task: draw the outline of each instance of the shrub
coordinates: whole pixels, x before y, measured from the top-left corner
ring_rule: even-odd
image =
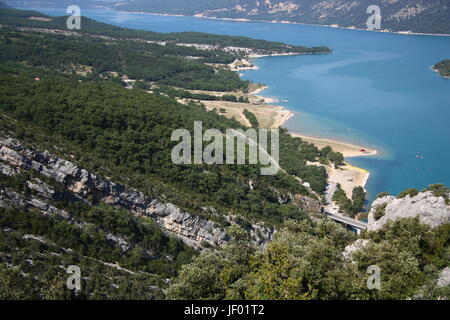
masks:
[[[424,191],[431,191],[435,197],[443,197],[447,199],[449,197],[450,189],[445,186],[446,185],[440,184],[431,184],[433,185],[429,185]]]
[[[383,193],[379,193],[376,197],[376,199],[385,197],[390,195],[390,193],[388,192],[381,192]]]
[[[399,198],[404,198],[409,195],[411,197],[412,197],[416,196],[419,192],[418,190],[414,188],[409,188],[411,189],[408,189],[400,193],[397,197],[397,198],[401,199]]]
[[[388,204],[389,203],[384,203],[384,204],[377,206],[376,210],[375,211],[373,216],[374,216],[375,221],[377,221],[382,218],[385,214],[385,210]]]

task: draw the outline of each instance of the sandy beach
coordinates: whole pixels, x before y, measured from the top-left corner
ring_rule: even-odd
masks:
[[[360,186],[364,188],[367,183],[370,176],[370,172],[364,169],[352,165],[348,162],[344,162],[346,164],[337,170],[333,165],[323,166],[326,168],[329,178],[329,189],[334,190],[336,185],[340,184],[342,188],[350,199],[354,188]],[[292,136],[298,137],[315,145],[320,149],[326,146],[330,146],[334,151],[341,152],[344,156],[346,158],[361,156],[373,156],[377,154],[377,150],[371,149],[340,141],[306,136],[294,133],[291,133]],[[331,201],[332,193],[327,198],[330,203]],[[308,163],[311,165],[323,165],[316,163]]]
[[[268,88],[268,86],[264,85],[256,85],[254,89],[250,92],[249,91],[249,95],[255,95],[255,96],[257,95]]]
[[[236,71],[236,72],[240,71],[249,70],[257,70],[258,68],[258,67],[254,65],[248,60],[244,59],[239,59],[241,60],[236,59],[233,63],[229,64],[228,67],[231,71]]]
[[[200,101],[205,105],[208,110],[216,109],[218,113],[230,118],[234,118],[242,124],[249,127],[251,126],[248,120],[243,113],[245,109],[246,109],[254,114],[258,120],[261,128],[277,128],[283,125],[289,118],[293,116],[292,112],[280,106],[270,105],[259,105],[248,103],[242,103],[223,101]]]
[[[364,188],[367,183],[370,176],[370,172],[362,168],[359,168],[346,162],[344,167],[337,169],[332,165],[325,166],[329,177],[329,187],[332,192],[338,183],[346,193],[349,198],[351,198],[354,187],[360,186]],[[329,145],[334,151],[342,153],[345,158],[364,156],[373,156],[377,155],[378,151],[367,147],[341,141],[309,136],[296,133],[290,132],[292,136],[300,138],[308,142],[312,143],[320,149]],[[264,100],[270,99],[259,94],[269,87],[264,86],[254,91],[253,90],[252,94]],[[294,115],[291,113],[290,117],[283,121],[280,126],[281,126]],[[317,163],[309,163],[312,165],[322,165]],[[329,197],[328,201],[331,202],[332,193]]]
[[[325,167],[329,178],[328,179],[329,186],[326,195],[326,200],[330,203],[327,207],[328,211],[333,212],[336,206],[332,202],[332,197],[336,188],[337,184],[340,184],[342,189],[344,190],[348,198],[352,198],[353,189],[359,186],[364,188],[366,185],[370,176],[370,172],[364,169],[354,166],[347,161],[346,161],[344,165],[337,169],[332,165],[323,165],[316,162],[314,163],[310,162],[309,165],[323,166]],[[377,154],[376,150],[365,148],[344,142],[334,140],[317,138],[291,133],[292,136],[298,137],[315,145],[319,148],[330,146],[335,151],[341,152],[346,158],[358,156],[372,156]],[[362,149],[366,150],[363,152],[360,150]]]
[[[370,176],[370,172],[364,169],[356,167],[345,161],[345,165],[337,169],[332,165],[328,165],[326,166],[316,162],[308,162],[308,165],[323,166],[326,170],[329,177],[328,181],[329,185],[326,194],[326,198],[329,204],[328,208],[327,206],[328,211],[333,211],[334,204],[332,202],[332,197],[336,189],[337,184],[340,184],[342,189],[344,190],[348,198],[351,198],[353,191],[354,187],[360,186],[364,188]]]
[[[335,151],[343,154],[345,158],[363,156],[373,156],[377,154],[377,150],[372,149],[365,147],[340,141],[307,136],[295,133],[291,133],[292,136],[300,137],[304,140],[314,144],[320,149],[324,147],[329,146]]]

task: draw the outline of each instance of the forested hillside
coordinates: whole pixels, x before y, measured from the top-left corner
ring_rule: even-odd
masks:
[[[255,233],[254,223],[263,223],[260,232],[267,232],[288,219],[303,219],[307,217],[304,201],[312,201],[317,208],[316,196],[291,175],[282,172],[272,177],[260,176],[260,165],[236,166],[179,166],[172,163],[170,156],[174,143],[170,141],[171,131],[180,128],[192,129],[194,121],[203,121],[204,128],[243,128],[239,123],[205,110],[204,106],[194,102],[184,105],[162,93],[152,93],[139,88],[127,89],[122,77],[138,79],[147,86],[172,84],[183,88],[245,91],[248,84],[228,69],[207,65],[212,62],[231,62],[242,53],[229,53],[220,45],[211,51],[189,47],[127,39],[133,31],[115,30],[114,39],[109,32],[84,33],[80,36],[50,28],[36,29],[35,21],[27,19],[30,15],[39,16],[34,12],[9,11],[16,15],[15,19],[2,19],[6,25],[0,30],[1,64],[0,114],[2,147],[0,195],[2,244],[0,259],[2,298],[121,298],[162,299],[167,284],[162,278],[173,277],[195,252],[173,236],[178,234],[162,229],[152,218],[132,215],[122,201],[112,201],[113,197],[128,195],[131,191],[103,198],[97,193],[81,193],[79,184],[70,188],[70,180],[62,180],[25,164],[20,168],[10,157],[25,146],[11,150],[11,145],[3,144],[10,138],[16,138],[27,147],[50,152],[117,183],[142,191],[154,201],[173,204],[189,213],[192,221],[205,223],[218,230],[224,230],[233,223]],[[327,176],[323,168],[305,165],[307,161],[318,161],[319,150],[314,146],[283,133],[281,139],[281,163],[287,171],[311,182],[311,186],[319,195],[325,189]],[[72,264],[80,265],[93,281],[85,281],[83,294],[75,295],[67,290],[62,281],[66,271],[58,265],[68,266]],[[214,36],[196,34],[186,36],[197,41],[201,37],[216,44]],[[21,272],[39,276],[39,282],[30,281]],[[38,275],[43,264],[49,264],[45,273]],[[227,37],[222,41],[234,43],[235,39]],[[263,233],[256,236],[267,242]],[[115,28],[98,24],[99,28]],[[3,10],[2,17],[11,17]],[[12,288],[18,280],[22,285]]]
[[[84,72],[92,79],[96,79],[102,76],[106,79],[113,72],[135,79],[191,89],[230,91],[247,88],[248,83],[239,79],[238,75],[230,71],[224,70],[215,71],[212,67],[207,66],[204,62],[232,62],[234,57],[174,45],[164,47],[159,45],[130,41],[105,42],[88,36],[84,37],[62,37],[58,35],[47,35],[43,38],[40,34],[2,33],[7,44],[0,54],[2,61],[12,61],[17,62],[24,61],[33,66],[55,69],[68,73],[76,72],[80,73]],[[197,55],[200,59],[193,61],[185,58],[192,55]],[[12,37],[15,41],[9,41]]]
[[[238,123],[204,110],[202,106],[193,103],[188,106],[181,105],[171,99],[137,90],[130,91],[118,85],[109,83],[96,83],[46,76],[41,81],[35,81],[36,70],[26,70],[28,76],[19,73],[14,69],[10,69],[2,75],[1,84],[2,110],[15,118],[53,135],[59,136],[82,147],[85,151],[99,159],[98,163],[92,159],[86,166],[93,169],[102,168],[101,162],[123,167],[119,173],[113,170],[101,173],[122,180],[125,172],[131,177],[136,175],[136,187],[147,184],[156,185],[159,180],[161,185],[173,184],[172,188],[164,187],[168,192],[158,191],[179,204],[196,210],[208,203],[237,211],[246,216],[261,220],[267,219],[274,222],[283,220],[283,214],[299,214],[290,204],[278,205],[277,192],[308,194],[307,190],[295,179],[282,173],[272,177],[259,176],[259,165],[239,166],[184,166],[174,165],[171,160],[171,149],[175,144],[170,141],[171,134],[175,129],[182,128],[193,130],[194,121],[203,121],[204,128],[241,128]],[[319,192],[324,190],[326,183],[326,174],[323,168],[305,165],[307,160],[316,160],[318,149],[299,140],[291,138],[286,134],[282,139],[282,166],[285,162],[287,169],[298,172],[299,176],[310,181],[313,187]],[[248,179],[254,181],[256,188],[251,189],[248,185]],[[136,174],[145,175],[144,179]],[[176,193],[169,190],[176,188]],[[291,149],[290,145],[298,147]],[[302,145],[306,146],[300,151]]]
[[[228,47],[245,48],[249,49],[255,53],[263,54],[280,53],[327,53],[331,52],[330,48],[324,46],[318,47],[313,47],[295,46],[282,43],[237,36],[218,35],[205,33],[193,32],[163,33],[136,30],[119,27],[99,22],[82,16],[81,21],[83,28],[77,31],[78,33],[105,36],[113,38],[126,39],[137,39],[151,41],[167,42],[170,44],[197,44],[210,45],[219,49],[224,49]],[[0,10],[0,17],[2,24],[7,24],[17,26],[66,30],[66,23],[67,17],[53,17],[34,11],[29,11],[10,9]],[[34,19],[30,19],[30,17],[36,17],[45,18],[47,21],[41,21]],[[240,52],[237,49],[237,53],[248,54],[249,52]],[[230,53],[230,49],[226,52]]]
[[[448,265],[448,242],[450,229],[448,224],[432,230],[427,226],[420,223],[419,219],[411,218],[388,223],[381,231],[367,233],[358,241],[354,251],[350,251],[348,244],[354,242],[354,236],[343,228],[330,221],[289,221],[275,236],[273,241],[261,251],[254,247],[241,231],[232,241],[217,252],[204,251],[189,264],[183,266],[178,277],[168,290],[168,298],[183,299],[221,299],[294,300],[323,299],[340,300],[381,299],[385,300],[414,298],[419,299],[449,299],[450,286],[442,287],[436,286],[434,272]],[[378,264],[382,271],[382,284],[380,290],[369,290],[366,284],[368,266]]]
[[[248,39],[200,34],[177,34],[184,39],[173,40],[178,36],[122,29],[88,20],[83,21],[89,26],[80,34],[60,30],[63,18],[41,21],[29,20],[38,12],[0,11],[3,25],[0,34],[0,299],[300,299],[353,299],[448,298],[448,289],[435,284],[440,273],[448,264],[449,224],[431,228],[414,218],[388,223],[379,230],[363,234],[363,240],[370,244],[350,259],[343,254],[358,236],[354,233],[324,217],[321,200],[327,185],[326,168],[314,164],[332,161],[337,168],[343,163],[342,155],[327,148],[321,149],[280,129],[280,170],[275,176],[261,176],[261,165],[177,165],[172,162],[171,152],[176,143],[171,140],[172,131],[182,128],[193,133],[194,121],[202,121],[204,129],[248,129],[238,122],[206,109],[190,89],[213,89],[223,93],[222,99],[229,99],[229,90],[244,95],[249,85],[226,67],[226,63],[249,53],[225,50],[229,45],[239,43],[255,51],[269,53],[280,50],[316,53],[314,49]],[[369,291],[365,286],[368,265],[381,264],[386,284],[380,292]],[[70,291],[66,286],[67,268],[72,265],[80,266],[82,273],[81,292]],[[210,50],[176,45],[182,43],[201,43],[202,39],[215,47]],[[248,110],[245,115],[254,127],[260,125]],[[438,188],[435,193],[448,199],[448,188]],[[352,205],[361,206],[364,199],[354,198]],[[181,103],[175,98],[186,94],[187,102]],[[130,78],[138,81],[129,86]]]
[[[421,33],[450,33],[450,4],[448,0],[429,1],[425,0],[398,0],[394,1],[366,0],[349,1],[344,0],[243,0],[136,0],[121,3],[111,7],[121,10],[158,13],[166,13],[207,16],[211,17],[242,18],[253,20],[264,20],[269,21],[276,20],[310,24],[329,25],[336,25],[347,27],[367,28],[366,21],[370,15],[366,12],[369,5],[377,5],[381,8],[382,22],[382,29],[397,31],[409,31]]]

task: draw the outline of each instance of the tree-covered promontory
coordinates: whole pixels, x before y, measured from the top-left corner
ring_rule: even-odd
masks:
[[[433,66],[433,69],[438,72],[441,76],[446,78],[450,78],[450,59],[446,60],[444,60],[440,62]]]

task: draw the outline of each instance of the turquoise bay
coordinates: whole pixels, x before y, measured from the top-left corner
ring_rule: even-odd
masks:
[[[388,191],[394,194],[411,187],[421,189],[432,183],[444,183],[450,186],[450,80],[440,78],[430,67],[437,62],[450,57],[450,37],[403,35],[299,25],[255,22],[239,22],[187,17],[178,17],[120,13],[108,10],[83,10],[82,14],[94,19],[124,27],[162,32],[194,31],[233,35],[240,35],[307,46],[326,45],[335,50],[331,55],[272,57],[260,58],[253,61],[260,69],[244,72],[243,77],[269,86],[263,95],[286,101],[281,104],[297,114],[284,125],[291,131],[309,135],[352,142],[380,150],[379,156],[351,158],[349,162],[372,172],[367,187],[371,200],[379,192]],[[52,9],[35,9],[51,15],[65,15],[64,10]]]

